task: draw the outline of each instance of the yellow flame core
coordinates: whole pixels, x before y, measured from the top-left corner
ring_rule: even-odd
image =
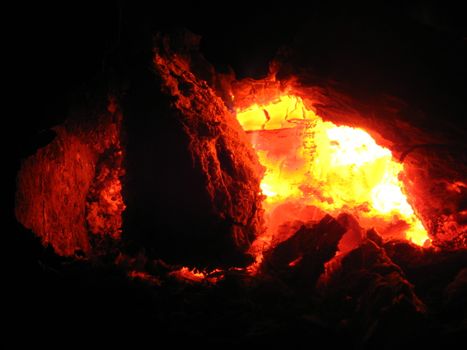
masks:
[[[377,144],[369,134],[361,129],[345,126],[337,126],[333,123],[324,121],[313,111],[306,108],[300,97],[285,95],[267,105],[253,105],[246,109],[237,111],[237,118],[245,131],[249,132],[253,146],[258,154],[261,164],[267,168],[261,183],[261,189],[266,198],[263,204],[266,214],[281,204],[287,202],[301,203],[307,206],[313,206],[332,214],[337,214],[343,210],[351,212],[370,226],[374,224],[371,220],[388,225],[403,221],[406,238],[416,244],[423,245],[429,239],[427,233],[420,220],[415,214],[404,193],[404,186],[398,175],[403,171],[403,165],[393,159],[391,151]]]

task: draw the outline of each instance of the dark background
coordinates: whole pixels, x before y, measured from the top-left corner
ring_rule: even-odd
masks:
[[[184,27],[202,36],[202,50],[207,59],[221,72],[232,66],[239,79],[246,76],[261,77],[267,73],[268,63],[282,46],[290,46],[308,50],[306,63],[322,74],[360,84],[385,86],[390,93],[410,95],[412,90],[422,90],[420,99],[429,100],[436,95],[453,95],[459,100],[466,99],[467,19],[459,2],[425,1],[359,4],[354,2],[345,5],[331,1],[310,1],[304,6],[286,2],[281,5],[253,5],[247,2],[237,2],[218,6],[195,2],[185,4],[178,2],[139,4],[122,0],[95,3],[83,1],[66,3],[19,4],[5,13],[14,20],[6,32],[7,42],[13,45],[6,55],[13,65],[4,67],[14,75],[11,89],[18,100],[18,107],[8,119],[17,127],[14,131],[22,148],[19,153],[28,153],[25,144],[38,132],[62,121],[66,116],[74,95],[92,90],[97,81],[102,83],[123,75],[142,62],[141,55],[147,54],[152,35],[155,31]]]
[[[82,325],[81,318],[89,320],[91,328],[107,323],[124,325],[132,322],[125,313],[135,316],[133,309],[144,308],[144,301],[136,307],[127,303],[122,311],[116,311],[112,306],[133,293],[120,288],[116,295],[111,292],[112,282],[98,277],[81,285],[80,277],[51,277],[38,262],[54,255],[42,249],[33,236],[14,221],[13,210],[15,178],[21,158],[33,153],[36,148],[49,142],[52,137],[47,128],[62,122],[77,99],[100,85],[126,80],[133,69],[141,69],[142,58],[150,52],[151,36],[156,31],[184,27],[202,36],[201,49],[205,56],[221,72],[233,67],[238,79],[247,76],[260,78],[267,74],[268,63],[282,46],[308,47],[307,64],[325,76],[343,80],[370,89],[374,86],[391,94],[398,95],[421,106],[427,105],[440,111],[440,117],[447,117],[465,129],[466,104],[467,20],[459,1],[452,5],[444,1],[389,2],[385,4],[357,5],[353,3],[345,5],[330,1],[309,1],[306,6],[285,2],[281,5],[266,4],[262,6],[236,2],[214,5],[203,2],[186,4],[174,2],[143,5],[128,1],[109,1],[95,2],[75,1],[68,3],[23,3],[7,9],[4,15],[12,20],[5,32],[8,46],[5,54],[12,62],[4,68],[14,77],[7,87],[13,94],[13,107],[7,115],[3,138],[7,143],[5,151],[12,161],[6,167],[6,241],[5,245],[9,283],[13,297],[6,301],[14,308],[13,327],[19,331],[39,327],[43,332],[52,317],[54,326],[67,324]]]
[[[63,120],[68,111],[72,94],[90,89],[96,80],[103,81],[132,67],[150,43],[152,32],[184,27],[202,36],[202,50],[207,59],[221,72],[231,65],[239,78],[247,76],[260,77],[267,73],[268,63],[282,46],[306,45],[312,53],[310,65],[318,70],[342,79],[353,79],[355,84],[372,76],[373,80],[399,80],[392,84],[404,89],[409,77],[411,87],[434,88],[460,96],[465,93],[467,30],[467,20],[460,4],[438,1],[392,2],[385,4],[343,4],[331,1],[309,1],[305,7],[288,2],[281,5],[253,5],[246,2],[238,2],[217,7],[209,4],[172,2],[162,5],[158,2],[144,5],[122,0],[118,1],[54,3],[20,5],[6,13],[14,19],[7,41],[12,41],[14,47],[6,53],[14,62],[15,83],[14,92],[22,98],[23,104],[14,114],[16,120],[25,120],[26,116],[33,133]]]

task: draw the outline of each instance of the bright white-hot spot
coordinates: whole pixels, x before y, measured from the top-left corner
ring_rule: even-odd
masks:
[[[394,159],[390,150],[377,144],[370,134],[362,129],[346,126],[338,126],[330,122],[324,121],[313,111],[306,108],[300,97],[286,95],[266,105],[253,105],[246,109],[237,111],[237,119],[250,136],[251,141],[261,163],[267,169],[260,185],[265,198],[263,204],[266,220],[280,222],[279,214],[289,219],[294,216],[290,212],[285,214],[285,203],[294,208],[318,208],[324,212],[337,215],[343,211],[351,212],[366,228],[377,227],[382,234],[389,232],[394,235],[395,227],[401,227],[401,235],[416,244],[423,245],[429,239],[425,228],[408,201],[400,175],[404,170],[403,165]],[[263,245],[271,244],[275,233],[269,230],[257,240]]]

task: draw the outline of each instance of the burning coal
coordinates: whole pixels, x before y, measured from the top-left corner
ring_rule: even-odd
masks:
[[[373,138],[362,129],[345,126],[338,126],[331,122],[325,121],[312,110],[307,108],[300,97],[289,95],[283,95],[264,105],[254,104],[247,108],[237,110],[237,119],[248,134],[252,145],[266,171],[261,183],[261,190],[265,197],[263,204],[267,228],[264,234],[257,238],[253,249],[266,249],[287,237],[280,237],[279,226],[287,221],[303,219],[318,219],[326,213],[337,215],[344,211],[353,214],[365,228],[375,228],[386,238],[405,238],[418,245],[427,245],[430,241],[426,230],[409,203],[400,176],[404,169],[403,165],[394,159],[390,150],[377,144]]]

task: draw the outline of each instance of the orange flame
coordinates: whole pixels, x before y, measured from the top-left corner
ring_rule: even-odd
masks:
[[[316,216],[324,212],[335,214],[345,211],[352,213],[366,228],[375,227],[386,237],[404,237],[418,245],[429,244],[429,239],[426,230],[408,202],[400,176],[404,169],[403,165],[394,159],[390,150],[377,144],[373,138],[364,130],[346,126],[338,126],[330,122],[325,121],[313,111],[306,108],[301,98],[296,96],[285,95],[267,105],[253,105],[246,109],[237,110],[237,118],[243,129],[247,131],[261,163],[267,169],[261,183],[261,189],[266,198],[263,203],[268,229],[254,244],[257,250],[273,245],[274,240],[287,238],[277,236],[277,229],[285,221],[300,220],[304,207],[308,221],[313,210]]]
[[[219,281],[219,280],[223,278],[223,271],[219,269],[215,269],[209,272],[205,271],[200,271],[196,269],[191,269],[184,266],[177,270],[175,270],[169,273],[172,276],[176,277],[177,279],[189,282],[193,282],[198,283],[202,282],[215,283]]]

